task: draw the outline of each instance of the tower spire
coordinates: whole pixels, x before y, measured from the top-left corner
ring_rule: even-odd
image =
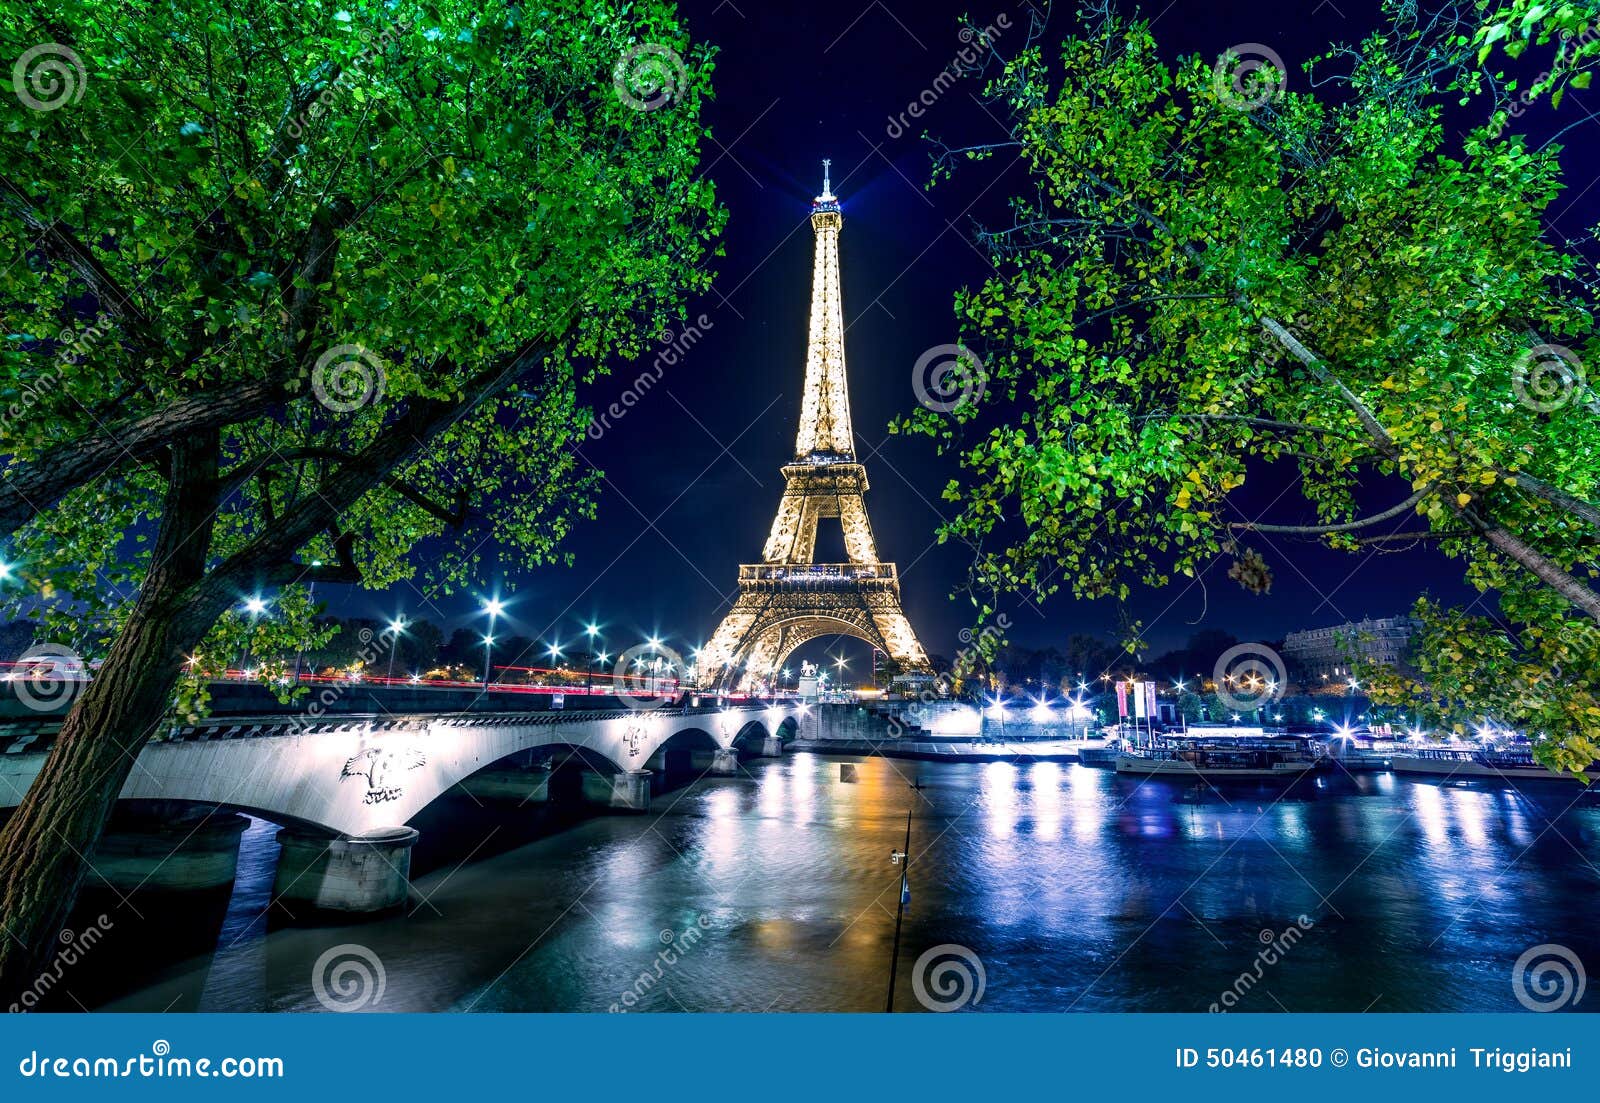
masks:
[[[801,418],[796,441],[795,459],[810,462],[850,461],[854,459],[853,431],[850,416],[844,345],[838,250],[843,213],[837,197],[831,193],[831,159],[823,159],[824,179],[822,194],[814,199],[810,218],[815,234],[814,270]]]

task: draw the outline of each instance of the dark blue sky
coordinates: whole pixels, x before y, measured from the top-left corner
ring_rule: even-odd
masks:
[[[604,624],[613,649],[658,631],[681,649],[704,641],[733,597],[737,564],[757,560],[783,484],[778,469],[792,454],[803,374],[812,241],[807,214],[820,185],[820,157],[830,157],[846,220],[841,249],[853,424],[872,483],[868,503],[882,556],[901,565],[905,609],[931,653],[954,654],[969,608],[948,598],[967,566],[961,548],[933,545],[935,529],[949,510],[938,494],[954,470],[925,440],[887,436],[887,422],[913,406],[912,365],[926,348],[956,340],[953,292],[982,278],[988,266],[970,242],[975,222],[1002,220],[1004,199],[1023,179],[1001,161],[975,166],[929,193],[926,129],[959,145],[998,139],[1003,131],[965,81],[948,90],[906,134],[889,125],[962,48],[957,19],[964,11],[986,24],[1005,12],[1013,25],[996,43],[1003,52],[1021,43],[1026,12],[1017,4],[896,0],[824,4],[771,0],[688,0],[680,4],[695,37],[719,48],[707,165],[731,214],[715,289],[690,308],[711,322],[702,340],[601,440],[584,442],[583,455],[607,475],[598,518],[570,540],[578,565],[513,574],[512,630],[545,640],[573,641],[586,619]],[[1137,594],[1129,605],[1158,653],[1203,627],[1268,641],[1295,629],[1403,611],[1425,587],[1445,599],[1469,598],[1456,565],[1429,552],[1355,556],[1284,542],[1271,557],[1278,581],[1265,598],[1245,594],[1216,566],[1200,584]],[[1237,43],[1264,42],[1282,55],[1296,81],[1300,62],[1335,41],[1356,41],[1378,24],[1378,5],[1347,0],[1229,3],[1180,0],[1147,8],[1165,52],[1216,55]],[[1060,598],[1010,610],[1018,643],[1040,647],[1078,631],[1116,631],[1115,608]],[[353,593],[335,611],[380,614],[400,606],[453,627],[473,622],[463,598],[428,609],[408,590],[387,595]],[[584,397],[598,410],[614,401],[647,364],[619,365]],[[1585,117],[1584,97],[1570,94],[1556,119],[1541,105],[1522,121],[1533,134]],[[1285,487],[1282,475],[1256,481],[1244,506],[1265,509]],[[844,652],[862,670],[867,649],[855,641],[823,641],[803,653]],[[1592,196],[1559,218],[1568,233],[1595,219]],[[1072,6],[1056,4],[1051,37],[1058,40],[1072,27]],[[1306,518],[1310,512],[1292,492],[1280,501],[1282,521]],[[837,532],[819,544],[819,559],[843,559]],[[1568,147],[1594,141],[1588,126],[1565,136]]]

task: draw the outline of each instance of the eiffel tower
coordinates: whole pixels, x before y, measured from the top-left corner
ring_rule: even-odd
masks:
[[[759,563],[740,566],[739,596],[699,656],[697,668],[702,687],[745,689],[772,676],[795,648],[817,637],[843,634],[865,641],[908,671],[926,671],[928,659],[902,610],[896,565],[880,560],[863,500],[868,484],[865,467],[856,460],[847,386],[838,251],[843,218],[838,198],[831,193],[828,160],[824,160],[824,190],[813,202],[810,219],[815,235],[813,282],[802,410],[793,461],[781,469],[787,483]],[[819,520],[840,519],[848,563],[826,564],[813,561]]]

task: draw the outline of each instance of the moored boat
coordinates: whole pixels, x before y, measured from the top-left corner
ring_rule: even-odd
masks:
[[[1396,773],[1431,775],[1462,780],[1478,778],[1501,780],[1573,780],[1572,776],[1552,771],[1535,760],[1530,749],[1485,750],[1463,745],[1442,746],[1399,749],[1389,755],[1390,768]],[[1600,770],[1591,765],[1588,775],[1592,783],[1600,778]]]
[[[1152,746],[1126,747],[1116,756],[1116,772],[1133,775],[1202,778],[1209,780],[1291,780],[1306,775],[1320,766],[1324,757],[1319,745],[1302,736],[1278,735],[1255,737],[1197,736],[1161,736]]]

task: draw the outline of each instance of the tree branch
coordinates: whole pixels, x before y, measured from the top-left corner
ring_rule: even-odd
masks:
[[[53,508],[68,493],[87,482],[128,463],[146,461],[171,444],[192,435],[260,416],[262,408],[290,397],[282,385],[272,380],[216,387],[177,399],[161,409],[106,426],[79,439],[49,447],[33,459],[11,463],[0,483],[0,534],[9,535],[40,513]]]
[[[1353,521],[1333,524],[1310,526],[1275,525],[1250,522],[1229,523],[1228,527],[1234,530],[1297,535],[1324,535],[1358,530],[1396,517],[1414,508],[1417,503],[1433,490],[1431,485],[1417,491],[1405,500],[1379,513]]]

